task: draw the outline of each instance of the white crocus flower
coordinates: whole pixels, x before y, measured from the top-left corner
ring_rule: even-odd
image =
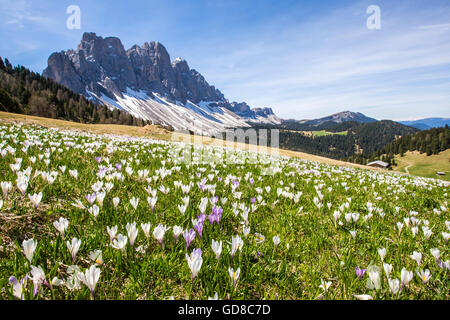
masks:
[[[381,287],[381,279],[379,269],[375,267],[372,267],[370,271],[368,271],[368,275],[369,277],[367,281],[367,286],[368,284],[369,289],[374,289],[379,290]]]
[[[218,241],[212,240],[212,249],[215,254],[217,259],[219,259],[220,255],[222,251],[222,241]]]
[[[96,205],[94,204],[93,206],[88,209],[88,211],[94,218],[95,219],[96,219],[99,213],[100,208]]]
[[[31,280],[33,281],[34,289],[34,294],[35,296],[38,292],[41,285],[41,284],[45,283],[46,279],[45,274],[41,266],[35,267],[36,266],[31,266],[31,276],[32,274]]]
[[[139,199],[138,199],[134,197],[130,199],[130,203],[133,207],[136,210],[139,203]]]
[[[103,207],[103,202],[106,195],[106,192],[99,192],[97,193],[96,194],[96,200],[100,206],[101,207]]]
[[[391,273],[393,268],[392,264],[383,263],[383,267],[387,278],[389,279],[389,277]]]
[[[54,277],[51,282],[51,285],[54,286],[58,287],[64,284],[64,281],[56,277]]]
[[[406,268],[402,268],[401,273],[401,280],[402,286],[407,286],[409,283],[413,278],[413,273],[412,271],[408,271]]]
[[[450,238],[450,233],[444,232],[442,232],[442,235],[446,243],[447,243]]]
[[[389,286],[391,291],[394,295],[399,291],[400,287],[400,281],[397,279],[388,279]]]
[[[336,227],[337,223],[337,222],[340,217],[341,213],[339,211],[335,210],[333,214],[335,225]]]
[[[245,237],[246,238],[247,238],[249,233],[250,233],[250,226],[246,227],[243,228],[243,233]]]
[[[432,248],[431,250],[430,248],[430,251],[433,256],[436,260],[439,260],[440,254],[440,250],[436,248]]]
[[[236,250],[241,250],[243,245],[243,240],[238,236],[234,236],[236,237],[232,237],[232,241],[231,256],[235,256],[233,255],[238,251]]]
[[[160,224],[154,229],[153,234],[154,238],[159,242],[162,247],[162,244],[165,232],[169,229],[169,228],[164,225]]]
[[[42,192],[41,192],[38,194],[28,195],[29,198],[32,203],[35,207],[37,209],[42,199]]]
[[[187,253],[186,256],[187,262],[192,274],[192,279],[194,279],[197,275],[201,268],[203,260],[202,257],[201,249],[196,249],[191,253],[190,257]]]
[[[397,227],[399,231],[400,234],[402,230],[404,225],[402,224],[404,223],[398,222],[397,225]]]
[[[74,170],[69,170],[69,173],[76,181],[78,177],[78,172],[75,168]]]
[[[155,206],[157,202],[158,197],[154,196],[156,197],[147,197],[147,201],[152,211],[153,211]]]
[[[323,291],[327,291],[331,285],[332,283],[331,281],[325,282],[322,278],[321,283],[321,285],[319,285],[319,288],[323,290]]]
[[[69,251],[72,257],[73,262],[74,261],[76,257],[78,251],[81,245],[81,240],[76,238],[73,238],[71,242],[70,241],[66,241],[66,244]]]
[[[138,228],[136,228],[136,223],[134,222],[131,224],[127,224],[126,227],[128,237],[130,242],[130,246],[133,246],[135,240],[138,234]]]
[[[89,254],[89,258],[96,263],[100,265],[104,264],[103,263],[102,255],[102,251],[98,249],[97,250],[91,251]]]
[[[183,205],[178,205],[178,208],[181,214],[184,214],[187,209],[187,205],[185,204],[181,204]]]
[[[34,254],[38,242],[37,241],[33,239],[28,239],[30,240],[24,240],[22,243],[23,251],[27,259],[29,260],[30,264]]]
[[[386,249],[384,248],[380,248],[382,249],[378,249],[378,254],[379,254],[382,261],[383,263],[384,259],[384,258],[386,254]]]
[[[426,271],[422,270],[419,272],[421,273],[417,272],[417,274],[421,279],[423,283],[424,284],[428,282],[431,278],[431,274],[429,269],[424,270]]]
[[[107,226],[107,231],[110,237],[110,241],[111,241],[115,238],[118,228],[119,227],[115,226],[111,227]]]
[[[101,270],[94,265],[79,275],[81,281],[90,289],[91,293],[91,298],[93,298],[94,294],[95,287],[100,277]]]
[[[373,300],[373,297],[371,295],[363,294],[361,295],[352,295],[355,297],[360,300]]]
[[[201,201],[199,205],[199,209],[202,214],[205,213],[207,205],[208,205],[208,198],[201,198]]]
[[[239,266],[235,272],[233,268],[230,268],[228,269],[230,277],[233,282],[233,285],[236,286],[236,284],[239,278],[240,273],[240,269]]]
[[[121,235],[123,234],[118,234],[117,238],[115,239],[113,239],[111,246],[116,249],[120,250],[125,251],[125,248],[128,240],[127,236]]]
[[[420,266],[420,264],[422,257],[422,253],[421,253],[414,251],[413,254],[410,255],[411,258],[417,262],[418,266]]]
[[[7,198],[9,192],[12,188],[12,182],[8,181],[5,181],[0,183],[3,194],[4,199],[8,199]]]
[[[141,223],[141,227],[146,237],[149,238],[150,235],[150,231],[151,223]]]
[[[59,217],[61,218],[57,221],[54,221],[53,225],[57,230],[57,231],[61,233],[62,237],[64,237],[66,229],[67,229],[69,225],[69,221],[63,217]]]
[[[279,246],[278,245],[280,242],[280,237],[277,235],[273,237],[273,242],[275,246]]]
[[[114,197],[113,200],[113,205],[116,210],[118,206],[118,205],[120,201],[121,200],[117,197]]]
[[[176,225],[172,228],[175,241],[176,241],[183,231],[183,228],[179,226]]]

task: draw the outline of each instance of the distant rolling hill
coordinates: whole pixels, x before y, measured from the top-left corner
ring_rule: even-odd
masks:
[[[420,130],[427,130],[432,128],[443,127],[446,125],[450,125],[450,118],[424,118],[426,119],[422,119],[410,121],[399,121],[399,123],[409,126],[415,127],[416,128]]]
[[[365,123],[376,122],[377,120],[366,116],[362,113],[349,111],[345,111],[337,113],[324,117],[316,119],[312,119],[298,120],[292,119],[282,120],[282,127],[297,130],[313,129],[318,128],[318,130],[326,129],[335,125],[338,123],[355,122],[360,124]]]

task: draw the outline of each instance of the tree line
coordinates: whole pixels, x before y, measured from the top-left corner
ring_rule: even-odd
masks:
[[[51,79],[47,78],[20,65],[13,67],[8,59],[3,60],[0,56],[0,111],[10,112],[71,121],[83,123],[104,124],[115,124],[139,126],[150,124],[151,122],[134,117],[125,111],[118,109],[111,110],[107,107],[89,100],[83,96],[72,91],[66,87],[57,83]]]
[[[280,148],[323,156],[335,159],[359,163],[366,164],[368,159],[377,151],[400,136],[411,134],[417,132],[417,129],[389,120],[383,120],[369,123],[360,123],[351,121],[340,123],[330,122],[326,122],[318,126],[302,126],[302,124],[295,124],[296,128],[309,129],[311,130],[295,130],[291,124],[288,124],[290,129],[286,129],[286,124],[279,125],[253,124],[252,128],[259,129],[279,129],[279,140]],[[333,133],[346,131],[347,135],[332,134],[321,136],[317,136],[307,133],[310,131],[319,131],[324,130]],[[270,145],[270,133],[267,138]]]
[[[448,124],[444,127],[430,129],[403,136],[387,144],[369,156],[362,155],[353,159],[353,162],[365,163],[376,160],[381,160],[392,164],[395,155],[399,155],[403,157],[406,152],[411,151],[417,151],[428,156],[437,154],[450,148],[450,130]]]

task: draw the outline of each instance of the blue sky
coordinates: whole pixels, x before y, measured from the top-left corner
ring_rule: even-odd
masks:
[[[191,67],[203,74],[209,83],[216,86],[230,101],[246,101],[251,107],[272,107],[275,113],[283,118],[307,119],[320,117],[344,110],[358,111],[378,119],[409,120],[426,117],[450,117],[450,0],[381,0],[357,1],[335,0],[331,1],[269,0],[163,0],[130,1],[0,0],[0,56],[9,58],[14,65],[21,64],[41,73],[46,66],[47,58],[53,52],[77,47],[83,32],[94,32],[101,36],[118,36],[128,50],[132,45],[154,40],[164,44],[172,58],[181,57],[186,59]],[[66,29],[66,7],[74,4],[81,8],[81,30]],[[381,30],[369,30],[365,24],[369,15],[365,12],[369,5],[378,5],[381,10]]]

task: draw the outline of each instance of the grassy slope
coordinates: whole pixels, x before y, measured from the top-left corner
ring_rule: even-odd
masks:
[[[404,157],[396,156],[395,158],[398,162],[398,166],[393,169],[402,172],[409,172],[410,174],[432,178],[437,178],[436,172],[441,171],[446,172],[446,176],[440,176],[439,179],[450,181],[450,149],[437,155],[427,156],[416,151],[414,152],[407,152]]]
[[[166,140],[170,137],[170,132],[158,126],[152,126],[140,127],[123,125],[107,124],[86,124],[75,122],[48,118],[11,113],[4,112],[0,112],[0,119],[6,121],[19,121],[28,124],[34,124],[41,125],[45,127],[53,127],[63,129],[72,129],[92,132],[98,134],[112,134],[138,136],[151,136],[155,138]]]
[[[338,132],[334,133],[332,132],[328,132],[324,130],[319,130],[321,131],[312,131],[312,133],[314,136],[318,136],[335,135],[347,135],[348,132],[346,131]]]
[[[84,124],[75,122],[38,117],[4,112],[0,112],[0,120],[7,121],[18,121],[29,124],[36,124],[48,127],[53,127],[65,129],[73,129],[92,132],[98,134],[112,134],[149,137],[164,140],[181,141],[189,143],[198,143],[219,146],[226,146],[224,140],[169,132],[162,128],[157,126],[151,126],[141,127],[121,125],[95,124]],[[394,170],[405,173],[407,167],[409,173],[413,175],[436,178],[436,171],[443,171],[448,173],[439,179],[450,181],[450,150],[446,150],[440,154],[428,157],[424,154],[420,155],[417,151],[413,153],[409,152],[402,158],[398,156],[396,158],[399,164]],[[332,165],[349,166],[372,169],[370,170],[382,170],[356,164],[336,160],[328,158],[295,151],[271,148],[264,149],[240,143],[234,143],[233,147],[245,150],[265,152],[273,152],[280,155],[315,161]]]
[[[180,141],[188,143],[198,143],[216,146],[228,146],[222,139],[218,139],[206,137],[186,135],[187,134],[169,132],[157,126],[148,126],[144,128],[140,127],[121,125],[89,124],[84,124],[75,122],[32,116],[28,116],[19,114],[0,112],[0,121],[19,121],[28,124],[37,124],[46,127],[54,127],[62,129],[75,129],[100,134],[112,134],[149,137],[163,140]],[[360,167],[361,168],[374,169],[369,167],[328,158],[295,151],[272,148],[260,148],[241,143],[234,143],[233,147],[238,149],[251,151],[256,148],[261,152],[272,152],[276,154],[308,160],[316,161],[333,165]]]

